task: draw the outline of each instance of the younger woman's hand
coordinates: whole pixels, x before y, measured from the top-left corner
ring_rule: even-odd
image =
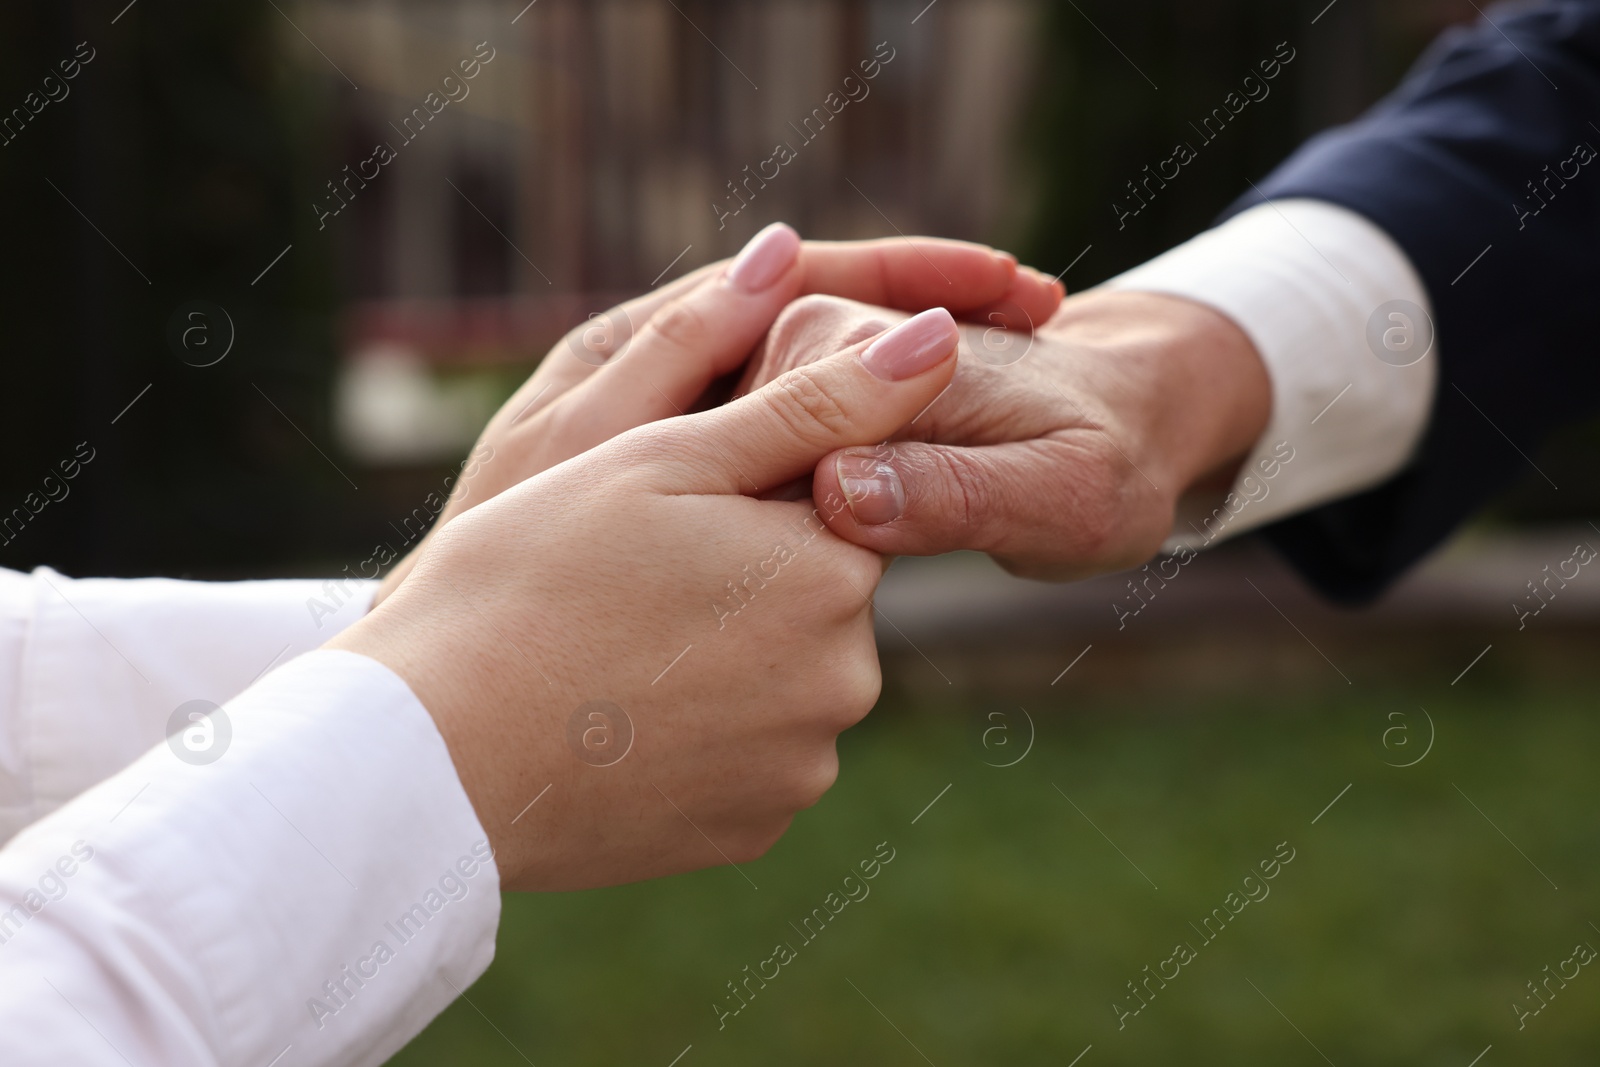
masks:
[[[790,301],[808,293],[829,293],[911,312],[944,306],[960,317],[1024,329],[1047,320],[1061,301],[1060,284],[1017,263],[1013,257],[979,245],[924,238],[842,243],[803,242],[790,227],[776,223],[759,233],[734,260],[711,264],[661,289],[589,320],[555,346],[530,378],[490,421],[435,527],[534,475],[637,426],[692,411],[712,381],[742,366]],[[380,587],[374,604],[388,596],[415,564],[415,551],[393,568]]]
[[[935,309],[727,405],[637,429],[497,495],[443,527],[422,552],[414,573],[385,603],[330,644],[382,661],[405,680],[434,718],[492,846],[505,888],[570,889],[606,885],[757,858],[830,786],[838,770],[835,737],[870,711],[880,689],[870,601],[883,569],[881,556],[836,538],[823,524],[828,512],[847,506],[833,493],[816,505],[754,497],[810,472],[821,457],[839,448],[874,444],[895,433],[946,388],[954,369],[958,330],[949,313]]]

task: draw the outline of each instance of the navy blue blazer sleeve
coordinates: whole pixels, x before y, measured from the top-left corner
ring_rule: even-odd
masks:
[[[1374,597],[1510,481],[1530,470],[1535,449],[1550,430],[1600,409],[1600,0],[1546,0],[1532,5],[1493,8],[1476,26],[1451,30],[1432,46],[1398,89],[1357,122],[1314,138],[1230,210],[1231,215],[1270,198],[1309,197],[1337,203],[1366,216],[1391,235],[1417,267],[1433,305],[1441,376],[1430,423],[1414,463],[1387,484],[1278,523],[1263,533],[1314,586],[1333,599],[1355,603]]]

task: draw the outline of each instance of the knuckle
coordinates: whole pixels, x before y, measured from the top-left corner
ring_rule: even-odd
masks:
[[[841,716],[843,723],[841,731],[855,725],[864,719],[876,705],[882,690],[882,672],[876,655],[858,657],[843,673],[841,700]]]
[[[602,365],[618,354],[632,337],[633,332],[631,320],[626,310],[620,306],[591,315],[588,320],[576,326],[564,336],[563,341],[572,353],[591,366]]]
[[[833,322],[847,315],[852,306],[850,302],[838,297],[821,294],[809,294],[798,297],[789,303],[780,314],[774,327],[795,329]]]
[[[653,338],[679,348],[699,348],[711,335],[709,321],[703,309],[696,304],[690,295],[670,302],[659,309],[649,322],[647,339]]]
[[[795,794],[793,799],[795,810],[804,810],[817,804],[838,779],[839,767],[836,749],[831,743],[827,748],[826,753],[802,774],[798,775],[795,784]]]
[[[854,614],[872,614],[871,599],[884,574],[882,558],[875,552],[845,543],[842,547],[848,548],[847,557],[841,564],[841,574],[848,584],[840,590],[841,597]]]
[[[823,442],[831,440],[852,424],[851,414],[829,388],[813,374],[799,370],[787,373],[762,393],[774,414],[801,440]]]
[[[808,294],[795,299],[780,312],[769,333],[767,347],[769,358],[787,367],[805,362],[804,353],[828,350],[819,343],[850,315],[852,304],[841,298],[818,294]]]
[[[935,453],[942,481],[947,487],[947,499],[943,506],[950,509],[962,529],[981,532],[990,513],[993,491],[987,471],[965,451],[943,450]]]
[[[826,509],[819,507],[806,517],[806,528],[818,530],[818,537],[813,543],[820,565],[806,593],[810,612],[819,623],[830,627],[855,620],[870,619],[872,615],[872,598],[883,577],[883,557],[877,553],[853,544],[836,535],[825,524]]]

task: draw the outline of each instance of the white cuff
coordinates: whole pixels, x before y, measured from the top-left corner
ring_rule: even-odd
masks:
[[[122,768],[168,736],[170,719],[179,706],[196,699],[225,704],[268,671],[326,642],[367,612],[377,584],[352,580],[328,581],[189,582],[164,579],[70,579],[46,567],[27,575],[0,570],[0,628],[10,628],[0,645],[11,652],[0,666],[0,842]]]
[[[1272,418],[1227,495],[1211,499],[1184,498],[1168,549],[1199,548],[1383,482],[1408,464],[1426,428],[1437,380],[1437,355],[1427,292],[1405,254],[1386,233],[1359,214],[1325,202],[1300,199],[1263,204],[1106,283],[1107,288],[1164,293],[1206,304],[1231,318],[1250,337],[1270,373],[1273,393]]]
[[[217,756],[164,744],[21,834],[0,853],[0,901],[20,906],[0,915],[0,1061],[8,1065],[156,1063],[176,1065],[377,1065],[391,1056],[488,967],[499,914],[498,874],[482,830],[432,719],[399,677],[366,656],[317,650],[283,667],[229,703],[213,726]]]

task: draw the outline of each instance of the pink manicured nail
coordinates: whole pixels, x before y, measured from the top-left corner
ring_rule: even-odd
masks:
[[[801,248],[801,238],[792,228],[782,223],[774,223],[763,229],[743,249],[728,270],[727,279],[730,284],[748,294],[757,294],[769,289],[795,261]]]
[[[901,516],[905,506],[905,494],[901,480],[895,468],[876,452],[849,451],[841,454],[836,461],[836,471],[842,491],[857,523],[870,526],[888,524]]]
[[[954,351],[959,341],[959,334],[953,317],[942,307],[921,313],[902,323],[870,345],[861,355],[861,361],[874,376],[886,381],[900,381],[922,373],[940,362]]]

